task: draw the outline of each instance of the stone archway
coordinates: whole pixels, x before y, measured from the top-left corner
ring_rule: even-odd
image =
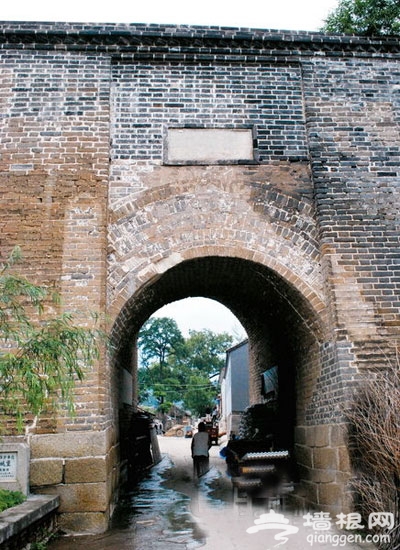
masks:
[[[323,317],[313,305],[317,302],[323,314],[323,304],[312,295],[314,303],[290,282],[265,265],[245,258],[213,255],[199,257],[179,262],[162,273],[152,277],[125,304],[114,324],[113,335],[118,351],[114,359],[115,381],[121,383],[130,377],[134,396],[136,379],[135,345],[137,333],[143,324],[152,313],[167,303],[191,296],[202,296],[219,301],[231,310],[243,325],[249,337],[250,361],[250,392],[251,404],[261,402],[260,374],[267,366],[278,365],[282,390],[280,401],[282,429],[285,444],[296,457],[300,478],[307,489],[304,500],[319,505],[319,483],[312,466],[319,456],[318,476],[324,468],[324,462],[330,460],[335,473],[331,483],[336,485],[340,476],[345,476],[345,469],[338,461],[345,451],[344,443],[338,435],[339,429],[332,415],[331,422],[318,424],[317,415],[320,404],[321,383],[325,383],[325,395],[330,393],[329,383],[323,382],[327,343]],[[344,507],[344,499],[337,501],[337,491],[325,497],[324,505]],[[122,406],[118,400],[121,392],[115,389],[115,411]]]
[[[301,163],[295,164],[281,163],[276,166],[192,166],[188,167],[152,166],[136,173],[142,187],[141,192],[122,198],[111,191],[110,209],[108,269],[108,291],[109,313],[114,318],[138,289],[180,262],[205,256],[222,256],[243,258],[269,267],[298,288],[311,302],[318,312],[322,312],[326,302],[323,276],[321,268],[316,216],[311,195],[312,191],[308,165]]]
[[[218,300],[235,314],[249,335],[251,403],[260,401],[260,374],[271,362],[280,364],[284,388],[283,395],[288,446],[293,449],[304,488],[304,499],[316,505],[344,510],[348,504],[342,485],[348,474],[346,449],[341,430],[340,417],[333,404],[344,400],[344,391],[335,343],[331,333],[331,313],[327,293],[325,267],[320,254],[317,219],[311,194],[312,188],[308,165],[303,163],[280,163],[267,166],[149,166],[137,169],[135,177],[141,188],[139,192],[123,196],[111,194],[110,202],[108,296],[110,316],[114,319],[112,335],[117,352],[112,360],[115,383],[113,409],[119,410],[118,382],[130,371],[131,385],[135,389],[135,341],[138,330],[151,314],[168,302],[191,296],[202,296]],[[338,373],[331,378],[332,369]]]

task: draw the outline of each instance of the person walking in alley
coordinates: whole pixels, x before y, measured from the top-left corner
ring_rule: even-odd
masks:
[[[198,432],[193,436],[191,444],[191,451],[193,462],[193,474],[194,478],[199,478],[209,470],[209,450],[211,446],[211,440],[209,435],[206,431],[206,427],[203,421],[198,424]]]

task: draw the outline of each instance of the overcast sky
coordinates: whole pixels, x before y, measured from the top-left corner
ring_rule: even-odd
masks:
[[[290,30],[318,30],[329,12],[338,5],[338,0],[203,0],[196,1],[184,0],[71,0],[64,1],[51,0],[1,0],[0,21],[57,21],[80,22],[164,23],[214,26],[227,26]]]
[[[189,336],[189,330],[199,330],[208,329],[216,333],[227,332],[233,336],[236,343],[246,338],[246,334],[242,326],[237,319],[226,307],[219,303],[205,298],[198,297],[174,302],[165,306],[156,312],[155,316],[160,317],[172,317],[177,323],[184,337]]]
[[[318,31],[322,25],[329,12],[337,6],[339,0],[202,0],[198,1],[182,0],[78,0],[59,1],[54,0],[0,0],[0,21],[46,21],[100,23],[157,23],[214,26],[228,26],[270,29]],[[179,302],[173,303],[159,311],[156,315],[174,318],[183,334],[187,337],[189,329],[200,330],[207,328],[215,332],[229,332],[240,338],[239,333],[244,339],[245,333],[236,319],[223,305],[201,298],[192,298]]]

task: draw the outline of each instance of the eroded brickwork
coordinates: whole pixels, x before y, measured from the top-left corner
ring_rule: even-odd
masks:
[[[2,201],[1,230],[1,250],[3,257],[15,245],[21,245],[28,274],[39,283],[51,284],[61,293],[64,309],[76,311],[87,322],[91,322],[87,315],[87,311],[104,312],[106,199],[107,195],[109,117],[109,59],[53,52],[20,51],[11,49],[0,57],[2,83],[0,105],[2,145],[0,164],[0,180]],[[100,394],[98,373],[90,373],[82,390],[78,392],[79,409],[75,424],[77,429],[88,429],[104,423],[104,417],[98,413]]]
[[[36,490],[61,494],[62,528],[73,531],[102,531],[106,527],[117,491],[120,468],[118,410],[122,407],[120,384],[129,379],[137,392],[135,340],[138,330],[152,313],[166,303],[193,295],[215,298],[231,309],[248,332],[250,353],[250,402],[260,402],[260,375],[268,366],[279,365],[282,417],[289,446],[297,459],[303,490],[299,497],[323,509],[343,511],[350,503],[345,489],[350,471],[340,411],[360,372],[372,367],[387,367],[399,335],[399,261],[400,49],[398,41],[245,30],[135,25],[106,25],[3,23],[0,38],[0,190],[1,196],[0,239],[2,259],[18,243],[26,256],[21,270],[40,283],[52,283],[60,292],[65,310],[80,310],[82,323],[89,323],[88,310],[107,315],[115,351],[104,357],[77,390],[77,418],[40,423],[30,438],[32,454],[31,485]],[[190,142],[185,147],[186,161],[177,166],[167,162],[169,128],[252,130],[254,159],[243,162],[190,162]]]

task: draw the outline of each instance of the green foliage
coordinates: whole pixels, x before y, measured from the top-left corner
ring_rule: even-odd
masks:
[[[210,382],[210,380],[201,373],[195,372],[188,377],[187,386],[185,387],[184,398],[185,407],[194,413],[199,416],[204,416],[207,411],[211,411],[214,406],[214,400],[218,392],[218,387]]]
[[[225,362],[225,352],[232,344],[232,338],[228,333],[216,334],[209,330],[197,331],[190,331],[188,338],[184,339],[173,319],[165,318],[151,318],[143,327],[139,334],[138,342],[143,365],[139,370],[140,401],[142,402],[154,396],[158,403],[158,410],[166,412],[173,403],[180,403],[194,414],[203,415],[207,409],[212,409],[214,400],[218,392],[218,386],[210,381],[212,376],[219,373]]]
[[[184,352],[182,359],[183,364],[189,368],[197,370],[210,376],[216,373],[219,373],[225,362],[225,355],[226,351],[232,344],[232,336],[227,333],[216,334],[209,330],[196,331],[191,330],[188,337],[185,341]]]
[[[340,0],[338,7],[328,15],[324,25],[321,30],[328,33],[339,33],[369,36],[388,35],[400,35],[400,4],[399,0]]]
[[[18,428],[22,429],[24,417],[28,414],[38,415],[49,406],[54,411],[63,405],[72,413],[74,409],[73,391],[76,380],[83,380],[85,370],[99,356],[98,341],[100,331],[92,330],[74,325],[72,315],[66,314],[50,318],[45,315],[46,306],[56,307],[58,302],[57,296],[50,294],[48,288],[36,285],[11,271],[15,263],[20,260],[20,251],[16,248],[10,258],[0,269],[0,384],[1,392],[0,413],[16,417]]]
[[[183,337],[176,323],[173,319],[164,317],[160,318],[150,318],[143,326],[139,334],[138,343],[141,353],[141,359],[144,365],[148,366],[156,361],[161,370],[165,365],[169,356],[178,353],[183,343]]]
[[[0,489],[0,512],[17,505],[23,503],[26,499],[25,495],[18,491],[12,491]]]

